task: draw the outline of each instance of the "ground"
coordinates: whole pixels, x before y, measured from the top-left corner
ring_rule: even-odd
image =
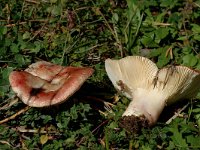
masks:
[[[123,112],[130,101],[130,100],[116,91],[112,85],[105,72],[104,63],[105,59],[110,58],[118,59],[130,55],[138,55],[147,57],[156,63],[159,68],[169,65],[183,65],[188,66],[194,69],[200,69],[199,53],[200,29],[199,21],[200,19],[200,1],[186,0],[182,1],[174,0],[167,1],[163,0],[158,1],[154,0],[142,1],[144,0],[99,0],[95,1],[91,0],[82,0],[78,1],[66,0],[20,0],[6,1],[0,0],[0,112],[0,149],[118,149],[140,149],[144,150],[155,149],[200,149],[200,104],[198,95],[195,99],[176,104],[165,109],[157,123],[154,127],[142,129],[140,133],[134,134],[128,132],[119,125],[119,121]],[[8,79],[10,72],[14,70],[24,70],[29,64],[42,60],[65,66],[89,66],[94,68],[95,72],[85,83],[80,90],[64,103],[60,105],[41,109],[28,107],[24,104],[21,101],[11,89]],[[174,116],[173,121],[167,121]]]

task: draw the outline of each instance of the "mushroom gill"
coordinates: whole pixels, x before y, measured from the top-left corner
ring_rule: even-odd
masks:
[[[144,57],[138,56],[129,56],[119,60],[115,60],[107,59],[105,62],[105,68],[108,76],[111,81],[116,89],[121,92],[126,96],[132,100],[129,105],[125,111],[122,116],[121,122],[122,126],[129,130],[136,130],[140,128],[154,125],[157,121],[159,117],[165,106],[174,103],[179,100],[186,99],[194,98],[198,92],[200,88],[200,72],[189,68],[184,66],[172,66],[158,69],[155,63],[148,59]]]

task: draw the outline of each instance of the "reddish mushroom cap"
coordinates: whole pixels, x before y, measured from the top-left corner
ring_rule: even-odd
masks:
[[[20,97],[24,103],[30,106],[35,107],[41,107],[48,106],[61,103],[63,102],[77,91],[85,81],[87,78],[91,76],[94,71],[92,68],[82,67],[65,67],[57,65],[55,65],[51,63],[43,61],[39,61],[29,66],[29,68],[24,71],[14,71],[10,73],[9,80],[13,91],[17,93],[18,97]]]

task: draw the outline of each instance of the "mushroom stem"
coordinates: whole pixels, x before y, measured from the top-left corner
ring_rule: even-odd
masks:
[[[125,117],[131,116],[132,120],[133,119],[135,118],[132,116],[139,117],[144,117],[150,126],[155,124],[157,120],[165,106],[165,99],[163,95],[164,94],[158,93],[159,92],[155,89],[151,90],[141,89],[143,88],[139,88],[133,93],[135,93],[133,97],[132,95],[132,100],[129,105],[125,111],[122,116]],[[130,121],[130,118],[129,119]]]

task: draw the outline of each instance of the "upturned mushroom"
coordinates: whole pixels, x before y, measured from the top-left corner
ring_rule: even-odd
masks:
[[[66,100],[78,90],[85,81],[87,78],[91,76],[94,70],[92,68],[84,67],[70,67],[72,66],[66,67],[57,65],[44,61],[40,61],[31,65],[24,71],[14,71],[10,73],[9,79],[11,86],[13,90],[22,101],[26,104],[33,107],[43,107],[58,104],[63,102]]]
[[[144,57],[136,56],[129,56],[119,60],[115,60],[107,59],[105,62],[105,68],[109,78],[117,90],[122,92],[126,96],[132,100],[129,105],[123,114],[121,121],[121,125],[127,129],[127,130],[132,131],[140,129],[142,126],[145,127],[154,125],[157,121],[159,117],[165,106],[174,103],[179,100],[186,99],[190,99],[195,97],[198,92],[200,88],[200,71],[194,70],[184,66],[174,66],[158,69],[155,63],[148,59]]]

